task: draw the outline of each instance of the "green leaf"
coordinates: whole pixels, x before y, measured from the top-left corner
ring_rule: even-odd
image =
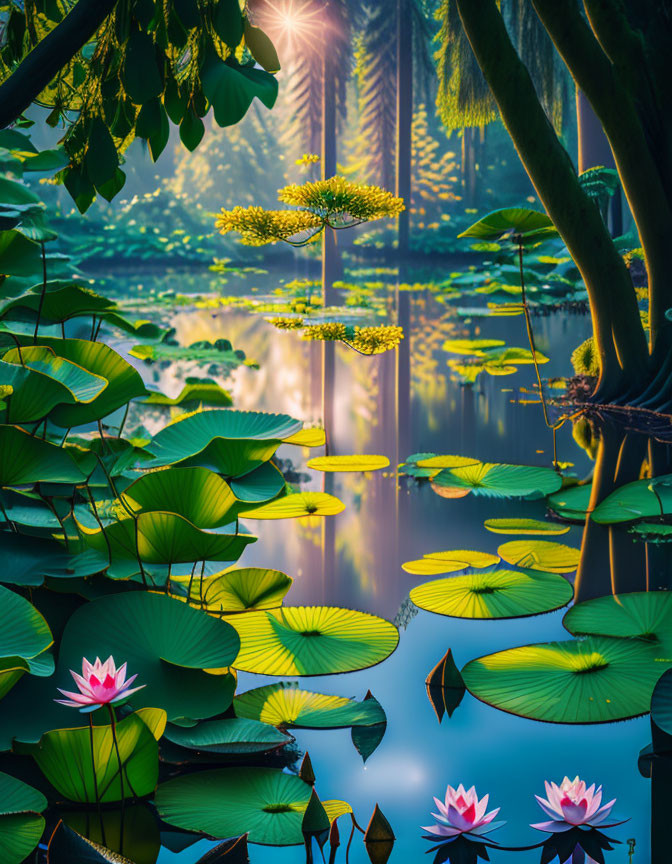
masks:
[[[155,800],[159,815],[167,822],[185,830],[203,832],[213,837],[230,837],[248,833],[250,842],[273,846],[299,845],[303,843],[302,819],[311,796],[312,787],[298,777],[276,769],[260,768],[236,768],[201,772],[183,776],[159,785]],[[324,801],[323,806],[332,820],[336,813],[351,812],[351,808],[343,802]]]
[[[242,476],[230,480],[231,489],[239,500],[248,504],[259,504],[275,498],[285,487],[285,480],[283,475],[272,462],[264,462],[252,471]]]
[[[202,580],[186,576],[173,578],[173,589],[179,591],[184,598],[189,594],[191,604],[203,609],[211,614],[217,614],[276,608],[282,605],[282,601],[292,584],[292,579],[281,571],[262,568],[243,568],[221,572]]]
[[[545,236],[557,235],[557,231],[548,216],[544,213],[526,208],[506,208],[493,211],[485,216],[457,236],[491,240],[497,240],[506,234]]]
[[[567,487],[548,497],[547,502],[550,508],[561,518],[570,520],[583,522],[589,510],[592,487],[591,483]]]
[[[0,425],[0,486],[13,486],[34,484],[39,482],[82,483],[86,478],[69,454],[57,446],[31,436],[22,429],[12,426]]]
[[[213,55],[206,61],[201,75],[204,94],[213,107],[215,120],[221,128],[236,124],[243,118],[256,96],[268,109],[272,108],[276,101],[278,90],[278,83],[276,78],[265,71],[233,64],[231,60],[223,63],[218,57]]]
[[[185,114],[180,125],[180,138],[182,142],[189,151],[194,151],[200,143],[205,133],[205,127],[203,121],[194,113],[192,109],[188,109]]]
[[[91,753],[90,729],[88,725],[83,727],[53,730],[46,733],[37,745],[23,745],[22,752],[30,752],[46,778],[60,793],[70,800],[85,803],[95,802],[94,764],[99,798],[102,803],[122,800],[122,789],[119,774],[119,764],[114,744],[111,725],[93,725],[93,763]],[[124,718],[116,724],[116,736],[123,769],[125,794],[132,789],[137,798],[153,793],[158,780],[158,739],[163,733],[166,722],[165,710],[145,708]]]
[[[656,478],[655,491],[651,488],[651,481],[647,479],[639,480],[623,485],[605,498],[594,510],[591,518],[596,522],[602,524],[615,524],[672,513],[672,474]],[[664,481],[669,481],[669,485]]]
[[[35,848],[39,842],[45,827],[45,820],[40,814],[47,806],[47,800],[42,794],[22,781],[4,773],[0,773],[0,860],[5,864],[21,864]]]
[[[562,483],[561,478],[556,472],[549,468],[491,463],[479,463],[475,465],[443,470],[433,479],[433,485],[440,488],[465,489],[476,495],[502,498],[525,497],[542,497],[559,489]]]
[[[610,722],[634,717],[648,712],[654,685],[668,664],[657,662],[651,647],[637,641],[604,637],[590,637],[586,639],[537,644],[510,649],[473,660],[464,667],[462,673],[466,686],[475,697],[503,711],[532,719],[549,722],[578,724]]]
[[[243,35],[243,18],[240,7],[239,0],[222,0],[213,8],[212,15],[212,21],[214,30],[219,37],[230,49],[235,49],[241,42]]]
[[[246,46],[255,60],[266,72],[275,73],[279,71],[281,66],[276,50],[270,38],[259,28],[251,25],[246,16],[244,23],[244,36]]]
[[[307,467],[324,472],[360,472],[380,470],[388,467],[390,463],[388,458],[384,456],[368,455],[340,455],[334,456],[314,457],[307,462]]]
[[[484,527],[489,531],[500,534],[541,535],[561,535],[569,532],[570,526],[557,523],[527,518],[510,518],[495,518],[485,520]]]
[[[35,321],[40,308],[40,321],[46,323],[61,323],[72,318],[87,315],[93,315],[115,307],[114,302],[78,283],[64,280],[52,280],[47,282],[43,297],[43,285],[37,285],[31,288],[29,292],[7,302],[0,310],[0,318],[11,320],[22,320]]]
[[[536,540],[522,540],[518,541],[510,541],[498,547],[498,552],[504,561],[519,567],[559,574],[573,572],[578,566],[580,558],[580,550],[566,545],[550,541]]]
[[[672,670],[667,670],[659,679],[653,691],[651,703],[651,719],[656,725],[660,729],[668,735],[672,735]]]
[[[416,587],[410,591],[410,598],[417,607],[438,614],[461,618],[486,619],[512,618],[539,614],[552,611],[568,604],[573,599],[573,588],[564,577],[552,573],[534,572],[519,572],[507,570],[471,574],[437,580]]]
[[[80,864],[135,864],[131,860],[91,840],[70,828],[65,822],[60,822],[49,841],[48,864],[64,864],[71,861],[76,861]],[[101,818],[105,819],[107,812]],[[125,845],[128,846],[128,837]]]
[[[91,124],[87,150],[84,163],[90,180],[97,189],[114,177],[119,161],[115,144],[105,123],[100,118],[95,118]]]
[[[154,45],[150,35],[138,29],[132,29],[126,48],[123,74],[125,90],[135,104],[140,105],[161,94],[163,89],[163,83],[157,65]]]
[[[289,494],[261,506],[242,511],[240,516],[245,519],[270,520],[293,518],[301,518],[311,516],[324,516],[337,515],[345,509],[345,504],[334,496],[327,493],[317,492],[306,492]]]
[[[265,753],[284,746],[293,739],[269,724],[252,719],[230,718],[202,722],[193,727],[184,728],[171,725],[166,731],[165,737],[170,741],[182,747],[208,753],[227,754],[240,754]]]
[[[175,407],[179,406],[190,410],[202,405],[227,407],[233,404],[231,395],[220,387],[215,381],[208,379],[188,378],[184,386],[178,396],[171,398],[161,393],[153,392],[144,400],[145,404]]]
[[[463,570],[469,567],[482,568],[498,564],[500,560],[499,556],[488,553],[466,550],[454,550],[425,554],[422,559],[402,563],[402,569],[413,575],[436,575]]]
[[[390,655],[398,644],[399,635],[396,627],[384,619],[360,611],[324,606],[282,607],[276,610],[251,612],[226,618],[240,635],[241,649],[233,665],[239,670],[268,675],[317,675],[358,670],[375,665]]]
[[[34,278],[41,265],[41,256],[39,244],[28,239],[16,230],[0,231],[0,275]]]

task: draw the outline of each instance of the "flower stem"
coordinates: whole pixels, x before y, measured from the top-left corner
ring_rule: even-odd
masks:
[[[124,785],[122,760],[120,754],[116,732],[116,719],[114,710],[111,704],[106,705],[110,716],[113,742],[117,757],[118,763],[121,792],[121,800],[122,812],[123,814],[125,796]]]
[[[101,831],[101,836],[103,845],[106,846],[105,832],[101,809],[101,805],[98,787],[96,767],[94,745],[94,730],[92,714],[89,714],[89,732],[93,779],[95,799],[96,801],[98,815]]]

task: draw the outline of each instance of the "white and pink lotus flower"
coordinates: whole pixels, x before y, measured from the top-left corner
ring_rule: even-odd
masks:
[[[434,800],[439,812],[431,814],[439,821],[431,826],[423,826],[423,829],[443,840],[448,841],[453,840],[461,836],[477,838],[490,832],[506,823],[492,821],[499,812],[498,808],[486,813],[489,798],[487,794],[479,800],[474,786],[466,791],[461,783],[456,789],[448,785],[444,802],[435,797]]]
[[[609,828],[622,823],[625,820],[605,823],[616,801],[615,798],[602,806],[602,787],[594,784],[587,788],[586,783],[577,776],[572,781],[566,776],[560,785],[552,782],[545,781],[546,799],[535,795],[539,804],[546,814],[551,817],[550,821],[532,824],[533,828],[550,833],[565,832],[578,827],[583,829],[598,828]]]
[[[126,678],[127,664],[125,663],[117,669],[113,657],[111,656],[103,663],[97,656],[93,665],[84,657],[82,663],[82,676],[71,670],[71,674],[80,692],[70,692],[58,688],[60,693],[68,699],[54,701],[69,707],[77,708],[83,713],[91,712],[103,706],[115,704],[123,701],[146,685],[141,685],[135,688],[131,687],[137,675]]]

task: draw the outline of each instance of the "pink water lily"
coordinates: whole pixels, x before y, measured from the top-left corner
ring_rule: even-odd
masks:
[[[85,657],[82,662],[82,676],[70,669],[70,672],[80,692],[70,692],[58,688],[60,693],[68,698],[64,700],[53,700],[69,707],[79,708],[81,712],[90,712],[104,705],[109,705],[122,701],[145,686],[130,687],[138,675],[132,676],[126,680],[127,664],[125,663],[117,669],[113,658],[111,655],[103,664],[98,657],[92,665]]]
[[[559,786],[555,783],[545,781],[546,799],[535,795],[539,804],[546,814],[551,817],[551,821],[533,824],[533,828],[550,833],[566,832],[576,827],[592,828],[594,827],[609,828],[622,822],[604,823],[612,809],[616,798],[601,806],[602,798],[602,786],[596,788],[594,783],[589,788],[578,776],[571,780],[566,776]]]
[[[433,826],[423,826],[423,830],[442,838],[453,839],[461,835],[482,835],[494,830],[504,824],[504,822],[491,822],[498,813],[500,808],[495,809],[486,814],[489,796],[486,794],[480,801],[473,786],[467,791],[461,783],[456,790],[448,785],[444,803],[435,797],[434,800],[439,812],[431,814],[439,821]]]

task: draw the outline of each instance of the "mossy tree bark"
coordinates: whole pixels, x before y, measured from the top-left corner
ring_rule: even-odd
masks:
[[[459,15],[474,53],[497,103],[501,116],[540,199],[564,240],[582,275],[589,295],[594,333],[601,364],[601,376],[598,391],[600,398],[609,399],[625,391],[642,386],[647,372],[647,346],[640,320],[636,297],[626,266],[615,248],[596,206],[583,190],[571,161],[541,106],[529,74],[512,44],[495,0],[456,0]]]

